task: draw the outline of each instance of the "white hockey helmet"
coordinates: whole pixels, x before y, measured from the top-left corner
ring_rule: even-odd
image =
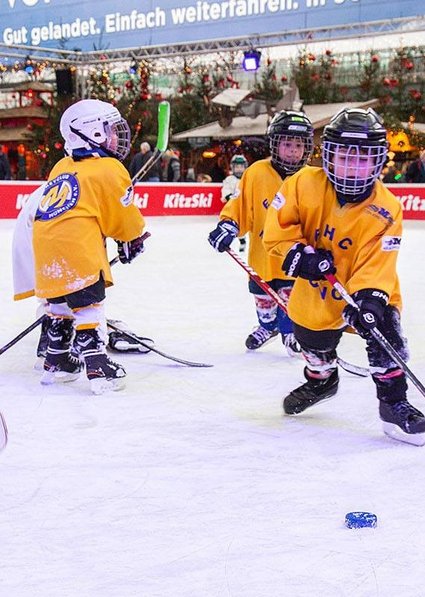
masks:
[[[126,121],[115,107],[109,103],[94,99],[86,99],[75,103],[65,110],[60,121],[60,132],[65,141],[65,151],[70,155],[83,157],[85,152],[95,151],[103,157],[114,157],[122,161],[126,158],[130,150],[130,130]]]
[[[230,167],[233,175],[237,177],[237,178],[241,178],[243,173],[248,166],[248,162],[246,158],[242,154],[238,154],[233,156],[230,162]]]

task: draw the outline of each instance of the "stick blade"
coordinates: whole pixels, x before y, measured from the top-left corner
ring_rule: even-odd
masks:
[[[169,135],[170,114],[171,112],[170,107],[170,103],[167,101],[161,101],[158,105],[158,133],[157,140],[156,149],[162,153],[166,151],[168,145]]]

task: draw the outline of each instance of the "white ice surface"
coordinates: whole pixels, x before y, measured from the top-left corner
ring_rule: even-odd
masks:
[[[256,322],[252,300],[247,291],[245,274],[229,256],[216,254],[205,240],[215,217],[149,218],[148,227],[152,234],[146,252],[133,264],[114,267],[116,285],[108,292],[107,315],[125,321],[139,334],[155,338],[157,348],[180,357],[215,364],[211,369],[196,369],[177,365],[153,354],[119,356],[129,375],[126,391],[91,397],[86,379],[62,386],[42,387],[32,367],[38,332],[33,332],[0,357],[0,406],[10,427],[9,445],[0,456],[0,597],[425,597],[425,524],[422,518],[425,487],[425,449],[396,442],[382,435],[373,382],[341,372],[340,391],[336,398],[297,417],[282,417],[281,398],[302,381],[302,362],[286,357],[278,340],[256,353],[246,354],[243,341]],[[410,340],[412,368],[420,379],[425,380],[424,303],[424,252],[425,224],[407,222],[399,266],[405,301],[404,328]],[[35,300],[12,303],[10,243],[14,221],[1,221],[0,281],[0,345],[7,342],[35,319]],[[346,512],[362,510],[373,512],[379,517],[377,529],[349,530],[343,526]],[[366,366],[362,340],[349,336],[341,342],[340,357]],[[425,407],[424,399],[411,385],[409,396],[416,407]]]

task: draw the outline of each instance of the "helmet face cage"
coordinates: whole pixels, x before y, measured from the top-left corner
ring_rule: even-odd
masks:
[[[365,145],[337,143],[329,141],[324,141],[322,158],[323,162],[323,168],[336,191],[344,195],[362,195],[379,178],[387,157],[387,146]],[[338,177],[335,173],[335,159],[339,162]],[[366,167],[367,163],[371,167]]]
[[[296,172],[307,164],[313,152],[313,143],[314,129],[308,117],[302,112],[290,110],[283,110],[280,112],[276,113],[268,127],[267,132],[272,163],[276,170],[283,175],[289,175]],[[299,157],[291,156],[291,151],[285,152],[281,147],[282,143],[288,145],[291,141],[294,144],[302,144],[304,148],[303,154]]]
[[[383,121],[372,108],[366,109],[343,109],[334,116],[329,124],[325,127],[323,137],[323,168],[336,191],[342,194],[347,201],[355,202],[364,200],[375,182],[379,178],[387,157],[387,147],[386,130],[383,125]]]
[[[246,158],[244,156],[240,155],[235,155],[237,156],[233,156],[230,162],[230,166],[231,168],[232,174],[238,178],[241,178],[244,172],[248,166],[248,162]]]
[[[275,134],[269,136],[269,144],[272,162],[278,169],[282,169],[289,175],[295,173],[307,164],[313,152],[313,132],[310,136],[290,134]],[[298,144],[302,144],[304,148],[301,158],[295,161],[289,157],[282,157],[280,148],[282,143],[285,144],[291,142]]]
[[[78,102],[67,109],[62,116],[60,124],[61,133],[65,141],[65,150],[70,155],[77,151],[87,151],[99,149],[101,154],[104,149],[104,156],[112,156],[122,161],[129,154],[131,135],[127,122],[122,118],[118,110],[109,103],[90,99]]]
[[[105,133],[106,137],[105,141],[102,145],[108,152],[112,153],[115,157],[121,161],[125,159],[129,153],[131,140],[131,133],[127,122],[122,117],[120,120],[111,124],[107,122],[104,122]]]

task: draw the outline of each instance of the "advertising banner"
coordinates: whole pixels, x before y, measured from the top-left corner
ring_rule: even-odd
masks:
[[[152,184],[135,184],[134,202],[145,216],[205,215],[217,215],[221,210],[223,206],[221,199],[221,183],[212,184],[182,183],[175,184],[169,183],[156,183]],[[37,181],[20,182],[16,181],[1,181],[0,186],[0,219],[15,219],[31,193],[41,184]],[[405,220],[425,220],[425,184],[398,184],[387,186],[399,199],[402,205]]]
[[[221,184],[211,184],[181,183],[176,184],[168,183],[156,183],[152,184],[135,184],[134,202],[140,209],[144,216],[193,215],[211,215],[219,213],[223,205],[221,198]],[[16,218],[20,210],[32,192],[39,186],[40,182],[29,182],[1,181],[0,186],[0,219]]]
[[[351,25],[403,17],[411,17],[419,15],[418,0],[360,0],[153,0],[142,2],[138,0],[127,0],[121,3],[111,0],[0,0],[0,42],[7,45],[25,45],[83,51],[104,50],[226,39],[269,33],[324,28],[347,25],[346,37],[356,35],[351,29]]]

